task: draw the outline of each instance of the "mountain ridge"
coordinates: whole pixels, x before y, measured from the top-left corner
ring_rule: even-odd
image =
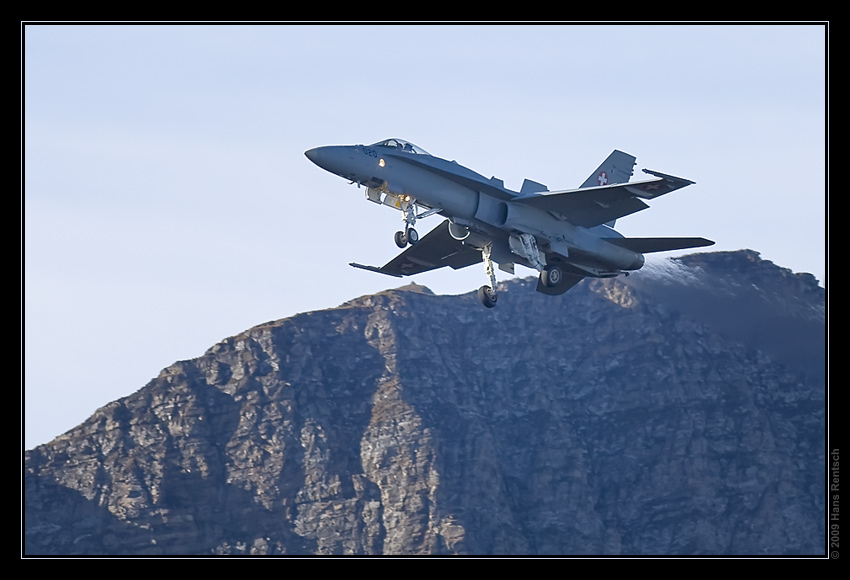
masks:
[[[473,294],[438,297],[419,284],[360,297],[333,308],[264,323],[221,341],[197,358],[172,364],[140,390],[100,408],[82,425],[25,454],[25,554],[818,554],[824,553],[825,292],[811,275],[795,275],[747,250],[670,258],[671,268],[623,279],[587,280],[557,300],[533,292],[533,281],[514,279],[502,283],[499,306],[492,311],[481,308]],[[759,329],[768,319],[773,325],[767,334]]]

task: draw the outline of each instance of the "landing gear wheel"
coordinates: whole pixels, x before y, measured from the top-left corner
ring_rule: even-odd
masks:
[[[418,232],[412,228],[407,229],[407,241],[411,246],[419,241]]]
[[[406,248],[408,240],[403,231],[397,231],[394,236],[394,240],[396,244],[399,248]]]
[[[547,287],[555,287],[559,285],[563,279],[563,272],[558,266],[550,265],[545,268],[540,274],[540,279],[543,285]]]
[[[496,305],[497,299],[496,293],[492,290],[490,286],[485,285],[480,287],[478,291],[478,296],[483,305],[488,308],[492,308]]]

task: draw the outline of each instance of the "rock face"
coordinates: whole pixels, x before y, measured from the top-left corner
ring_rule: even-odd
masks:
[[[25,554],[825,554],[825,293],[810,274],[793,274],[748,251],[701,254],[654,263],[629,278],[586,280],[561,298],[538,295],[528,279],[505,282],[495,310],[482,309],[474,295],[436,296],[417,285],[360,298],[339,307],[260,325],[211,347],[201,358],[174,363],[138,392],[103,407],[80,426],[25,455]]]

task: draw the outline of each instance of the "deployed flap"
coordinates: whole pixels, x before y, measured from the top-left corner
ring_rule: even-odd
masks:
[[[692,184],[692,181],[656,173],[662,176],[652,180],[595,187],[591,187],[541,194],[534,194],[517,197],[513,201],[534,206],[560,215],[572,224],[588,228],[608,222],[644,209],[648,207],[640,198],[651,199]]]
[[[667,238],[603,238],[607,242],[632,251],[640,253],[649,253],[691,248],[709,246],[714,244],[713,241],[698,237],[677,238],[669,237]]]
[[[464,244],[450,235],[448,228],[449,221],[446,220],[426,235],[417,243],[409,247],[388,263],[380,268],[352,263],[351,266],[397,277],[412,275],[447,266],[459,269],[482,261],[481,252]]]

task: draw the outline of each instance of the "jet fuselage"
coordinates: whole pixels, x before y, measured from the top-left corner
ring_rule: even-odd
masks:
[[[406,197],[449,218],[454,226],[450,231],[458,240],[469,235],[468,244],[492,243],[492,258],[499,264],[519,263],[535,269],[546,262],[546,255],[556,254],[566,262],[580,268],[585,275],[612,276],[622,272],[641,268],[645,262],[642,254],[613,244],[604,240],[623,237],[611,227],[600,225],[589,228],[573,225],[562,216],[513,201],[526,195],[505,188],[500,180],[487,178],[457,163],[427,154],[405,151],[399,147],[376,145],[329,146],[311,149],[305,153],[310,160],[327,171],[372,189],[382,189],[397,196]],[[540,254],[533,257],[518,241],[522,235],[534,235]]]

